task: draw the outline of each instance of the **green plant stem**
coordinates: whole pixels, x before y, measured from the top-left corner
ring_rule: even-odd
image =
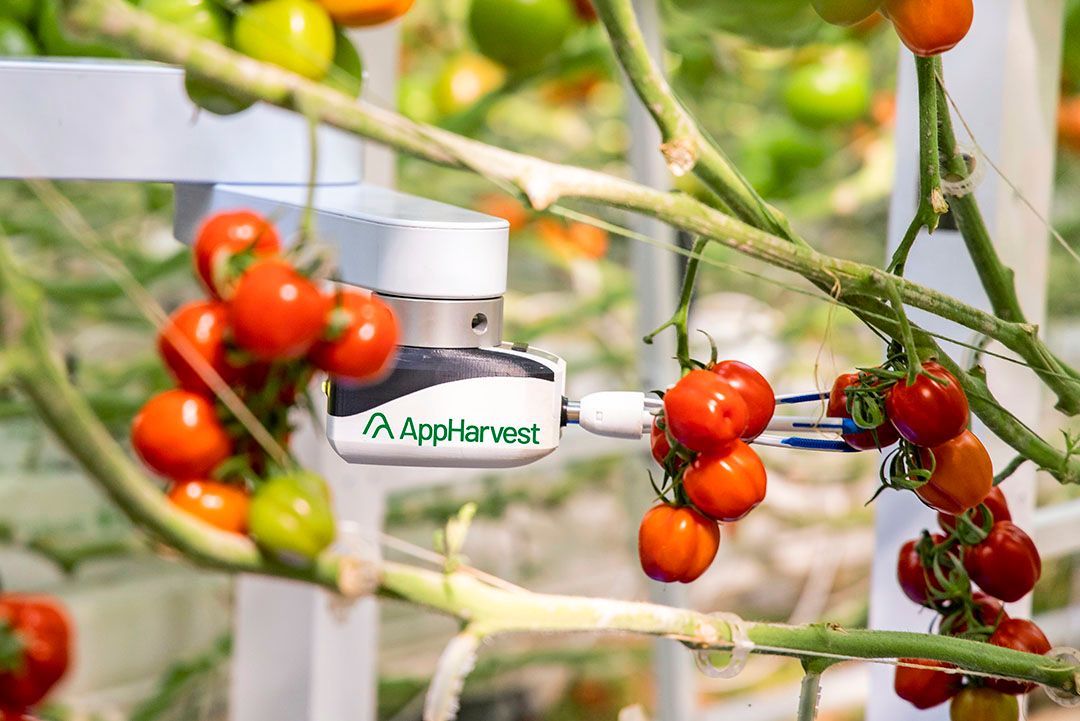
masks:
[[[891,310],[879,300],[885,296],[885,274],[881,269],[820,254],[807,246],[754,228],[684,194],[662,192],[603,173],[546,162],[412,122],[396,114],[349,98],[345,95],[271,65],[261,63],[212,42],[178,34],[170,26],[120,0],[66,0],[66,20],[84,31],[100,34],[129,47],[144,57],[182,65],[222,86],[242,89],[247,94],[288,109],[301,109],[330,125],[378,141],[432,162],[475,172],[500,184],[516,186],[536,207],[544,208],[567,196],[647,214],[695,235],[711,238],[747,255],[802,275],[848,306],[869,323],[889,333]],[[1058,395],[1060,407],[1080,407],[1080,382],[1070,373],[1046,372],[1045,359],[1049,352],[1029,326],[1004,321],[939,292],[902,279],[898,287],[904,303],[933,313],[1000,341],[1034,367]],[[984,418],[996,434],[1022,454],[1034,445],[1044,460],[1056,452],[1057,460],[1043,467],[1069,466],[1068,479],[1080,477],[1073,463],[1021,425],[993,422]],[[926,345],[932,355],[945,355],[929,337],[916,332],[916,342]]]
[[[20,387],[37,409],[41,418],[84,469],[136,525],[199,565],[232,573],[252,573],[295,579],[353,595],[368,591],[435,610],[465,621],[477,635],[530,632],[623,632],[672,637],[698,648],[726,648],[733,635],[727,623],[707,614],[645,603],[541,594],[493,585],[461,569],[449,574],[387,561],[371,569],[371,585],[348,583],[349,569],[357,570],[359,562],[327,552],[309,567],[282,566],[264,557],[248,538],[221,532],[170,506],[163,493],[138,469],[105,430],[80,394],[74,389],[51,351],[51,339],[42,314],[41,289],[20,273],[5,241],[0,240],[0,326],[4,348],[20,359],[15,371]],[[957,638],[902,632],[852,630],[826,625],[795,627],[780,624],[746,623],[746,632],[757,652],[797,657],[888,659],[913,656],[953,663],[965,670],[1033,681],[1077,694],[1079,669],[1037,656]]]
[[[688,260],[681,288],[679,305],[670,319],[643,339],[647,343],[651,343],[657,334],[668,327],[674,327],[677,337],[677,358],[681,368],[684,373],[692,370],[693,366],[690,356],[689,341],[689,330],[688,326],[689,312],[702,255],[709,242],[709,238],[698,238],[695,242]]]
[[[820,685],[821,673],[810,671],[806,671],[801,683],[797,717],[797,721],[816,721],[820,700]]]

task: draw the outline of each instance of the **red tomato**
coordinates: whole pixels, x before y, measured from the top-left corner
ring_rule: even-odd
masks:
[[[178,508],[223,531],[240,534],[246,533],[250,500],[248,494],[242,489],[235,486],[208,480],[194,480],[175,484],[168,494],[168,499]]]
[[[342,315],[341,333],[333,340],[319,342],[311,349],[310,358],[315,366],[333,375],[359,380],[371,381],[380,378],[391,368],[399,335],[396,317],[388,305],[373,295],[345,288],[338,296],[340,305],[332,311],[331,326],[337,322],[335,316]]]
[[[952,665],[936,661],[920,659],[900,659],[901,663],[918,665],[925,668],[913,668],[905,666],[897,666],[895,671],[894,686],[895,694],[919,709],[929,709],[944,703],[957,694],[962,686],[962,675],[945,672],[937,669],[953,668]]]
[[[741,519],[765,499],[766,492],[766,471],[759,457],[748,445],[740,441],[736,441],[719,451],[699,454],[683,474],[683,488],[689,499],[699,511],[718,521],[731,522]]]
[[[1022,619],[1009,619],[1002,622],[990,638],[989,643],[1002,647],[1039,655],[1044,655],[1050,651],[1052,646],[1040,628],[1030,620]],[[988,679],[985,685],[1006,694],[1022,694],[1033,690],[1037,684],[1032,683],[999,679]]]
[[[964,562],[970,577],[983,591],[1006,602],[1018,601],[1032,590],[1041,575],[1041,558],[1033,541],[1024,531],[1010,521],[1000,521],[995,523],[985,540],[967,549]]]
[[[775,411],[775,396],[771,385],[757,370],[746,364],[735,360],[724,360],[709,368],[711,371],[725,381],[736,390],[746,403],[749,415],[746,429],[740,437],[744,440],[753,440],[765,430]]]
[[[719,449],[742,436],[748,425],[749,414],[746,403],[733,387],[714,373],[706,370],[694,370],[687,374],[666,393],[664,399],[664,410],[671,435],[683,445],[692,450],[701,452]]]
[[[233,446],[230,438],[218,418],[213,405],[203,396],[182,390],[171,390],[156,395],[147,402],[132,421],[131,442],[136,452],[149,467],[159,474],[177,480],[208,477],[215,467],[231,455]]]
[[[316,285],[295,270],[289,263],[279,259],[269,259],[256,262],[241,276],[229,305],[229,317],[236,342],[261,360],[291,360],[303,356],[322,335],[332,304]]]
[[[848,445],[861,450],[868,450],[884,448],[893,445],[899,439],[899,435],[892,424],[887,420],[875,429],[869,429],[857,433],[843,434],[842,438]],[[826,416],[836,418],[852,418],[847,408],[847,398],[845,389],[858,383],[859,373],[846,373],[841,375],[836,379],[830,392]]]
[[[643,571],[654,580],[668,583],[677,581],[688,583],[698,578],[712,563],[720,544],[720,532],[717,524],[688,506],[677,507],[665,504],[653,507],[644,515],[639,530],[639,557]]]
[[[194,366],[187,361],[179,346],[181,337],[227,383],[231,384],[237,377],[238,369],[229,364],[225,338],[227,326],[227,309],[224,303],[212,300],[190,302],[174,312],[158,335],[158,351],[167,367],[181,388],[197,393],[208,395],[212,394],[210,387],[201,377]]]
[[[63,676],[69,665],[72,637],[71,624],[66,612],[54,599],[45,596],[13,593],[0,595],[0,625],[6,625],[15,635],[21,646],[15,668],[10,670],[0,670],[0,707],[18,713],[39,703]]]
[[[916,493],[925,504],[938,511],[953,515],[972,509],[984,501],[993,488],[993,474],[992,461],[984,446],[971,431],[965,431],[960,435],[941,445],[928,449],[920,448],[920,458],[924,466],[928,468],[933,464],[934,469],[929,482],[916,489]]]
[[[899,553],[897,567],[897,576],[899,585],[909,599],[918,604],[926,606],[935,606],[931,591],[939,595],[945,591],[931,570],[923,568],[917,549],[920,539],[912,539],[903,545]],[[934,545],[939,545],[946,540],[942,534],[933,534]]]
[[[891,20],[901,41],[916,55],[931,56],[945,52],[956,46],[966,35],[971,27],[974,11],[973,0],[885,0],[881,13]]]
[[[248,210],[220,211],[205,221],[197,234],[193,247],[193,258],[197,275],[213,297],[220,297],[216,276],[230,257],[238,252],[249,250],[259,257],[275,255],[280,251],[280,239],[273,225],[258,213]]]
[[[956,437],[966,430],[969,418],[969,406],[966,396],[955,377],[941,365],[932,361],[923,364],[923,370],[939,380],[934,380],[921,373],[910,387],[904,378],[891,387],[886,400],[887,415],[902,437],[916,445],[924,447],[938,446]]]
[[[985,520],[983,506],[989,511],[992,522],[1011,520],[1011,516],[1005,496],[999,487],[994,486],[979,506],[967,513],[975,526],[982,527]],[[953,515],[938,512],[938,521],[941,528],[948,533],[954,532],[956,528],[958,517]]]
[[[663,420],[662,418],[658,421],[654,421],[650,437],[651,449],[652,454],[657,463],[664,467],[665,461],[671,449],[666,433],[662,426]],[[680,467],[686,464],[684,460],[678,459],[675,463],[676,467]]]
[[[950,707],[950,721],[1019,721],[1019,704],[1015,696],[1005,694],[990,688],[974,686],[966,688],[953,698]]]

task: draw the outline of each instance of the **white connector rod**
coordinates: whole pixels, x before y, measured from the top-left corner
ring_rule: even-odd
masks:
[[[638,439],[650,432],[654,416],[662,405],[659,399],[646,397],[643,392],[619,391],[606,391],[586,395],[578,402],[567,402],[566,407],[567,423],[577,423],[585,430],[594,434],[608,437],[628,439]]]

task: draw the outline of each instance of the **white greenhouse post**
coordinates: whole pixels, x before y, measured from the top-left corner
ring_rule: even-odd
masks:
[[[984,153],[997,164],[1043,217],[1048,217],[1052,193],[1063,9],[1063,0],[1002,0],[977,3],[973,30],[959,47],[943,56],[946,84]],[[1014,271],[1022,305],[1032,323],[1041,323],[1045,316],[1048,228],[981,159],[985,175],[976,193],[1000,256]],[[936,524],[933,513],[919,504],[910,493],[884,493],[876,503],[876,550],[873,564],[870,621],[873,628],[926,631],[934,615],[921,610],[904,597],[895,580],[896,557],[901,543]],[[898,151],[896,182],[890,210],[889,249],[894,249],[915,211],[917,199],[917,97],[912,55],[903,50],[900,61],[896,139]],[[908,266],[908,277],[981,307],[990,307],[958,232],[942,230],[918,240]],[[1032,373],[1017,365],[985,358],[992,389],[1000,401],[1026,423],[1036,425],[1042,400],[1041,385]],[[893,694],[891,667],[873,667],[866,721],[947,720],[948,705],[920,713]],[[1034,473],[1029,463],[1004,485],[1016,521],[1030,529],[1033,525]],[[970,332],[924,313],[913,310],[911,318],[929,330],[967,341],[972,340]],[[976,424],[976,429],[987,443],[997,468],[1003,467],[1015,454]],[[1031,610],[1029,600],[1012,609],[1023,614]],[[963,359],[964,349],[946,345],[948,351]],[[962,125],[956,121],[958,139],[967,142]]]
[[[678,256],[669,250],[638,242],[633,243],[632,266],[636,287],[638,331],[642,336],[666,321],[674,310],[678,296]],[[668,640],[656,640],[654,644],[654,668],[657,680],[657,721],[690,721],[697,716],[696,671],[690,654],[682,644]],[[659,148],[662,139],[651,116],[630,87],[626,84],[631,145],[629,158],[636,181],[653,187],[667,189],[670,185],[670,176]],[[678,375],[677,365],[671,360],[675,355],[674,335],[669,332],[660,335],[652,345],[642,346],[639,356],[639,377],[646,390],[662,388]],[[634,7],[652,57],[661,63],[663,50],[660,20],[656,0],[634,0]],[[649,582],[650,600],[672,606],[685,606],[688,600],[685,585]],[[673,229],[658,220],[638,217],[631,223],[634,231],[666,243],[677,242]],[[646,498],[644,494],[635,494],[634,498]]]
[[[231,721],[374,721],[377,707],[379,609],[376,599],[362,599],[347,607],[334,607],[328,593],[300,584],[246,576],[238,582],[235,621],[235,640],[230,709]],[[333,490],[341,544],[349,551],[358,551],[370,558],[379,553],[377,538],[383,528],[386,497],[385,479],[398,470],[347,464],[331,449],[323,429],[305,416],[293,443],[300,462],[327,477]],[[376,104],[395,102],[401,25],[397,22],[376,28],[349,32],[365,58],[364,95]],[[396,174],[396,153],[373,143],[362,144],[362,178],[368,183],[393,188]]]

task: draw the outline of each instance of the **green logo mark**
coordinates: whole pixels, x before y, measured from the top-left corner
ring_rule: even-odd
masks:
[[[368,436],[373,424],[378,420],[379,424],[371,434],[372,439],[377,438],[380,431],[385,430],[392,441],[395,437],[388,420],[383,413],[377,412],[370,417],[363,431],[363,436]]]
[[[478,425],[470,424],[464,419],[448,419],[445,423],[441,422],[432,423],[418,422],[412,417],[406,417],[396,436],[386,415],[381,412],[376,412],[370,416],[363,430],[363,436],[373,440],[377,439],[381,431],[385,430],[390,440],[411,440],[419,446],[429,445],[436,446],[441,442],[456,442],[470,444],[506,444],[539,445],[540,426],[534,423],[530,426],[512,426]]]

